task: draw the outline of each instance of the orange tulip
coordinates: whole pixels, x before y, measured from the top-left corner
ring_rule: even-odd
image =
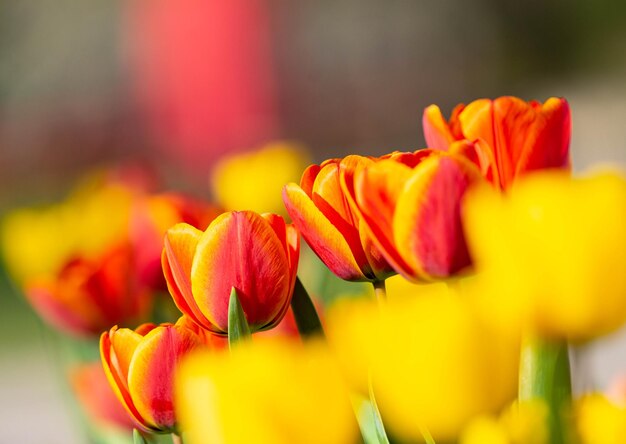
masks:
[[[468,142],[457,142],[448,152],[426,149],[411,153],[394,153],[356,172],[353,179],[354,199],[374,242],[394,269],[408,279],[420,281],[447,277],[460,271],[471,264],[463,232],[460,211],[462,198],[467,188],[474,182],[482,179],[479,170],[459,152],[472,147]]]
[[[94,260],[78,257],[68,262],[56,276],[33,280],[27,283],[25,293],[30,303],[43,319],[55,327],[70,333],[82,335],[97,334],[114,324],[140,321],[148,314],[151,303],[151,294],[137,282],[133,272],[132,250],[126,245],[116,246]]]
[[[423,125],[426,142],[429,147],[446,151],[454,141],[465,139],[476,142],[474,152],[470,155],[481,168],[485,177],[502,189],[507,189],[518,176],[528,171],[549,168],[570,168],[569,146],[571,131],[571,118],[569,106],[565,99],[557,98],[549,98],[544,104],[534,101],[526,102],[516,97],[501,97],[494,100],[484,99],[477,100],[466,106],[461,104],[454,109],[449,121],[445,121],[439,108],[435,104],[426,108],[423,117]]]
[[[311,165],[304,171],[299,186],[294,183],[287,184],[283,190],[283,198],[288,214],[309,245],[327,267],[340,278],[351,281],[370,281],[383,280],[394,272],[364,228],[364,222],[351,201],[350,191],[344,184],[350,184],[354,173],[379,159],[353,155],[342,159],[328,159],[320,165]]]
[[[224,213],[214,220],[204,232],[184,223],[178,224],[168,230],[165,237],[162,264],[168,287],[178,308],[197,324],[217,334],[224,335],[228,333],[228,308],[231,289],[236,289],[251,331],[267,330],[281,321],[289,306],[295,283],[300,247],[299,234],[293,226],[285,223],[282,217],[274,214],[260,215],[250,211]]]
[[[177,423],[173,400],[173,387],[174,375],[177,365],[187,354],[203,345],[203,339],[185,325],[185,321],[174,324],[162,324],[158,326],[151,324],[143,324],[134,330],[124,328],[120,329],[116,326],[101,335],[100,350],[103,367],[109,382],[118,398],[138,427],[145,431],[160,433],[170,433],[175,431]]]

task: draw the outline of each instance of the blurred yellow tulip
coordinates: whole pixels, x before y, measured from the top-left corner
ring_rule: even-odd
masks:
[[[358,439],[358,428],[346,389],[334,363],[322,344],[314,343],[303,345],[268,339],[263,341],[240,344],[229,352],[196,354],[183,363],[177,376],[176,403],[186,440],[193,444],[251,443],[260,444],[334,444],[352,443]]]
[[[258,150],[239,154],[228,157],[219,162],[213,171],[212,178],[212,185],[215,197],[219,204],[228,210],[250,210],[260,213],[269,212],[286,216],[281,194],[283,186],[287,183],[297,181],[310,162],[309,156],[303,148],[295,144],[284,142],[273,142]]]
[[[75,192],[75,195],[60,204],[44,208],[18,209],[7,215],[3,221],[0,234],[3,253],[9,272],[16,281],[21,283],[32,277],[57,273],[71,256],[81,256],[90,258],[101,253],[109,246],[120,242],[126,234],[132,198],[132,190],[120,185],[107,185],[92,190],[88,193]]]
[[[369,374],[384,423],[393,435],[411,442],[424,440],[424,435],[429,434],[437,441],[454,440],[470,420],[480,414],[496,411],[513,398],[516,389],[519,348],[518,339],[495,329],[475,312],[467,299],[460,297],[457,290],[441,284],[420,286],[421,297],[410,294],[389,295],[388,301],[379,306],[373,303],[342,305],[330,310],[327,325],[329,339],[338,355],[346,376],[362,390]]]
[[[465,203],[465,221],[471,253],[478,271],[483,293],[483,306],[491,310],[493,316],[519,323],[538,334],[573,340],[583,340],[615,330],[626,321],[626,179],[620,174],[608,172],[596,174],[587,178],[573,179],[563,172],[544,172],[530,175],[516,183],[506,195],[485,187],[470,191]]]
[[[534,400],[520,403],[516,402],[502,412],[498,417],[492,416],[481,416],[471,422],[461,435],[460,444],[548,444],[548,408],[541,400]]]
[[[610,400],[601,394],[597,393],[593,393],[580,398],[576,403],[576,421],[581,444],[616,444],[623,443],[626,435],[626,405],[621,405]]]

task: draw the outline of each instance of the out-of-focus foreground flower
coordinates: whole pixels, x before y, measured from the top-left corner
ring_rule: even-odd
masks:
[[[484,287],[485,306],[493,310],[493,316],[510,322],[521,320],[526,326],[544,336],[583,340],[612,331],[624,323],[626,316],[626,275],[624,271],[626,253],[626,180],[621,174],[606,172],[583,178],[571,179],[566,173],[545,172],[532,174],[518,183],[505,196],[485,186],[472,192],[466,202],[466,225],[471,252]]]
[[[167,231],[162,258],[163,268],[169,289],[178,308],[199,326],[218,334],[228,334],[228,308],[231,289],[236,289],[248,323],[252,331],[269,329],[281,321],[289,306],[295,283],[300,247],[299,234],[293,226],[285,223],[282,217],[274,214],[260,215],[250,211],[224,213],[213,221],[204,232],[186,224],[178,224]]]
[[[146,431],[161,433],[169,433],[176,432],[177,423],[173,396],[173,386],[174,374],[179,363],[185,355],[205,344],[203,338],[190,328],[182,317],[178,324],[163,324],[159,326],[152,324],[143,324],[134,330],[114,327],[101,335],[100,346],[102,363],[109,382],[118,398],[138,427]]]
[[[304,346],[281,341],[264,340],[259,343],[238,344],[229,355],[206,353],[191,357],[182,365],[177,382],[177,405],[180,410],[181,422],[190,444],[234,444],[245,443],[268,444],[290,444],[296,442],[303,444],[333,443],[342,444],[357,442],[358,428],[345,385],[330,355],[323,345],[318,343],[309,343]]]
[[[450,120],[446,122],[437,106],[432,105],[425,109],[423,117],[423,126],[427,147],[447,150],[454,141],[465,139],[476,142],[475,160],[489,181],[506,190],[520,175],[526,172],[540,169],[559,168],[569,169],[570,164],[569,147],[571,132],[571,118],[569,106],[565,99],[550,98],[543,104],[535,101],[525,102],[517,97],[499,97],[495,100],[485,99],[476,100],[468,105],[459,104],[452,112]]]
[[[345,303],[329,313],[328,333],[348,380],[353,382],[358,390],[364,390],[371,383],[384,422],[392,435],[409,442],[423,441],[425,436],[432,436],[436,442],[456,439],[472,418],[483,413],[496,412],[514,397],[517,381],[519,342],[517,337],[499,330],[475,311],[467,298],[443,284],[420,285],[421,296],[395,294],[390,293],[387,303],[380,305],[369,302],[363,304]]]
[[[249,210],[261,213],[268,212],[277,214],[286,215],[281,195],[282,188],[287,183],[297,180],[310,162],[309,156],[303,147],[287,142],[274,142],[256,150],[226,157],[219,161],[212,172],[212,187],[217,201],[227,210]]]

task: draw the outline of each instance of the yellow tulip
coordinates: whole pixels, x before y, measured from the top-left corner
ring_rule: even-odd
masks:
[[[488,307],[494,316],[513,322],[521,322],[525,327],[542,335],[574,340],[583,340],[615,330],[626,320],[626,192],[626,179],[619,174],[606,172],[582,179],[572,179],[565,173],[546,172],[532,174],[515,184],[508,194],[502,194],[484,186],[470,193],[465,202],[465,222],[470,248],[484,291],[484,307]]]
[[[344,384],[330,356],[320,343],[312,343],[304,346],[277,340],[269,340],[240,344],[229,353],[206,353],[192,356],[182,364],[177,378],[176,395],[177,408],[187,440],[192,444],[252,443],[259,444],[319,444],[341,444],[355,442],[358,436],[357,424]]]
[[[331,342],[338,355],[346,376],[362,390],[370,374],[379,409],[384,422],[393,435],[411,442],[424,440],[424,435],[430,435],[437,441],[454,440],[470,420],[480,414],[496,411],[512,398],[516,390],[519,347],[516,338],[500,332],[474,312],[468,300],[442,284],[420,286],[421,297],[408,294],[389,295],[388,301],[380,306],[364,303],[330,309],[327,331]]]
[[[520,403],[515,402],[498,416],[481,416],[472,421],[461,436],[460,444],[548,444],[548,408],[541,400],[534,400]]]
[[[626,435],[626,405],[620,405],[597,393],[584,396],[576,402],[576,415],[578,431],[581,444],[618,444],[623,442]]]
[[[268,212],[286,215],[282,200],[281,190],[285,184],[298,180],[303,171],[310,162],[309,157],[304,149],[297,145],[285,142],[274,142],[256,151],[248,152],[228,157],[219,162],[212,173],[212,184],[216,200],[227,210],[250,210],[260,213]]]

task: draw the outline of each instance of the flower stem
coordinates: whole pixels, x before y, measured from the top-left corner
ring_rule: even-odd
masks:
[[[372,282],[376,298],[379,302],[385,301],[387,298],[386,287],[385,280],[376,280]]]
[[[175,433],[171,433],[172,443],[175,444],[183,444],[183,440],[182,435],[179,435]]]
[[[567,342],[563,340],[549,340],[532,334],[528,334],[523,337],[520,364],[519,387],[519,398],[520,402],[539,399],[545,402],[549,413],[549,425],[550,443],[557,444],[568,442],[566,433],[568,429],[565,423],[567,412],[571,405],[572,398],[570,369]]]

